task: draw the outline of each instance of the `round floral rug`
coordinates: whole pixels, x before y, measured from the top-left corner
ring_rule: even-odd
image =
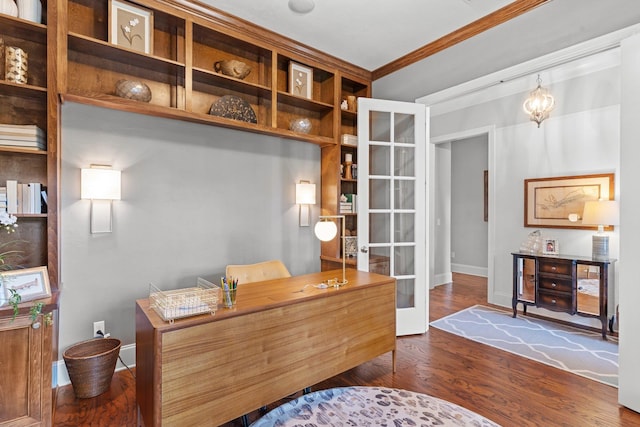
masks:
[[[420,393],[398,389],[375,387],[345,387],[317,391],[300,397],[276,408],[252,424],[252,427],[277,427],[281,426],[296,427],[332,426],[336,427],[347,426],[455,426],[494,427],[499,425],[474,412],[452,403]]]

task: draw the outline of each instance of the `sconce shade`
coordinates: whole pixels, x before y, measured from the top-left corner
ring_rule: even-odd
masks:
[[[547,90],[541,87],[541,79],[539,74],[537,79],[538,85],[536,89],[530,93],[529,97],[525,101],[523,105],[524,111],[530,116],[530,120],[536,122],[538,127],[539,128],[542,121],[548,118],[549,114],[553,109],[555,104],[554,97],[549,94]]]
[[[600,227],[614,225],[618,225],[619,219],[619,205],[617,201],[613,200],[601,200],[599,201],[587,201],[585,204],[582,219],[583,225],[596,225]]]
[[[296,183],[296,204],[305,205],[316,204],[316,191],[315,184],[307,183]]]
[[[334,221],[324,220],[320,220],[315,226],[314,231],[317,238],[322,241],[326,242],[332,240],[337,234],[337,226]]]
[[[121,200],[121,171],[102,168],[81,169],[81,199],[104,200]]]

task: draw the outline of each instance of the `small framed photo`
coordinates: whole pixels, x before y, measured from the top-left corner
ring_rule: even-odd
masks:
[[[39,267],[5,271],[0,273],[0,283],[2,284],[3,300],[8,301],[11,295],[10,289],[15,290],[21,297],[21,302],[23,302],[50,297],[51,293],[49,278],[46,266]]]
[[[557,239],[548,238],[544,238],[543,241],[543,246],[542,250],[543,254],[550,255],[558,255],[559,253],[559,244]]]
[[[292,95],[301,96],[312,100],[313,86],[313,69],[294,62],[290,60],[289,67],[289,91]]]
[[[150,54],[152,53],[153,43],[153,11],[130,3],[118,0],[109,0],[109,42],[122,47]]]

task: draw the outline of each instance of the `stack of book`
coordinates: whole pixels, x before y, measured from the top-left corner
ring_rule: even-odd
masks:
[[[0,209],[4,209],[11,214],[38,214],[46,212],[46,189],[41,183],[19,183],[15,180],[6,180],[6,187],[0,187]]]
[[[342,138],[341,141],[343,145],[357,146],[358,144],[358,140],[357,136],[349,134],[342,134]]]
[[[340,198],[339,210],[341,214],[346,213],[357,213],[357,194],[342,194]]]
[[[0,146],[18,147],[21,148],[39,150],[46,150],[46,141],[45,132],[35,125],[22,125],[0,124]]]

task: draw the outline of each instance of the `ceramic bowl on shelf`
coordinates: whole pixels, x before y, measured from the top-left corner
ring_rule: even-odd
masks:
[[[295,132],[307,134],[312,130],[312,124],[309,118],[303,117],[299,117],[301,118],[296,118],[291,120],[290,124],[289,129]]]
[[[120,97],[134,100],[144,102],[148,102],[151,100],[152,96],[150,88],[143,82],[122,79],[117,81],[115,88],[115,94]]]

